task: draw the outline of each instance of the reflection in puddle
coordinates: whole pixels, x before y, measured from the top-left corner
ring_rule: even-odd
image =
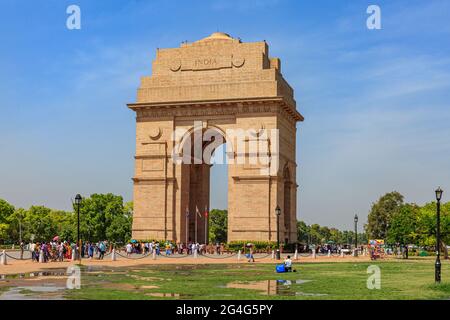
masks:
[[[53,276],[57,277],[66,276],[66,271],[64,270],[59,270],[55,271],[51,271],[33,272],[29,273],[11,274],[6,275],[4,274],[0,275],[0,280],[17,279],[24,279],[38,277],[46,277]]]
[[[9,291],[7,291],[0,296],[0,300],[63,300],[63,292],[66,288],[64,287],[48,285],[41,286],[24,286],[11,288]]]
[[[180,294],[176,293],[158,293],[154,292],[156,293],[146,293],[145,295],[149,296],[158,297],[172,298],[176,298],[180,299],[182,296]],[[185,296],[184,298],[186,298]]]
[[[272,280],[250,281],[237,281],[228,283],[224,288],[249,289],[254,290],[261,291],[261,294],[266,295],[273,296],[277,295],[288,296],[325,296],[326,294],[307,293],[296,291],[296,288],[292,288],[293,283],[297,285],[309,282],[312,280],[305,280],[300,279],[296,280]]]

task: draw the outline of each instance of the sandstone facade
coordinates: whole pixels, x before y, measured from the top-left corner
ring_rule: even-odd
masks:
[[[194,241],[197,233],[197,241],[203,243],[205,238],[205,208],[209,208],[210,164],[178,164],[173,161],[173,155],[181,156],[186,149],[180,150],[185,141],[193,141],[196,128],[193,123],[200,123],[200,131],[212,129],[219,133],[230,147],[227,156],[231,159],[250,157],[250,146],[253,140],[264,140],[265,145],[271,146],[269,163],[235,163],[228,166],[228,241],[244,240],[276,241],[277,231],[275,209],[278,204],[282,213],[280,217],[280,242],[296,240],[297,185],[296,180],[296,123],[304,119],[297,110],[292,89],[282,76],[280,59],[269,57],[267,42],[244,43],[223,33],[215,33],[208,37],[192,43],[183,43],[180,48],[158,49],[152,68],[152,75],[141,79],[136,102],[128,105],[136,114],[136,151],[135,162],[133,239],[168,239],[179,242]],[[226,134],[231,129],[255,130],[256,135],[240,139]],[[279,129],[276,144],[273,135],[265,135],[260,132],[275,132],[271,129]],[[174,138],[172,133],[183,128],[187,134]],[[197,207],[203,218],[198,217],[195,227],[195,213]],[[245,145],[244,151],[236,147],[239,142]],[[264,174],[263,168],[277,168]],[[191,214],[186,218],[186,211]]]

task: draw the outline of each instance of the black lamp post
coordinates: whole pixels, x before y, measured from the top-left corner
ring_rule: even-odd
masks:
[[[76,250],[77,256],[81,264],[81,256],[80,252],[81,248],[80,235],[80,206],[82,199],[81,195],[79,194],[77,194],[75,198],[75,203],[77,206],[77,239]],[[78,245],[78,249],[77,247]]]
[[[275,211],[277,218],[277,244],[276,259],[279,260],[281,259],[280,250],[279,232],[279,228],[280,226],[279,222],[279,218],[281,214],[281,210],[278,204],[275,210]]]
[[[357,228],[358,218],[357,214],[355,214],[354,219],[355,236],[355,247],[354,256],[358,256],[357,246],[358,246],[357,232]]]
[[[436,193],[437,207],[437,216],[436,237],[436,251],[437,257],[436,255],[435,270],[435,282],[440,284],[441,280],[441,272],[440,251],[440,202],[442,197],[443,191],[440,187],[434,192]]]

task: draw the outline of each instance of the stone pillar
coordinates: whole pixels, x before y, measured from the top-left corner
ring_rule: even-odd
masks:
[[[0,261],[0,265],[7,265],[7,259],[5,250],[3,250],[2,253]]]

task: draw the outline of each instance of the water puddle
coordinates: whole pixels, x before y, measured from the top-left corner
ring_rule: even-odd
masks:
[[[308,293],[297,291],[297,287],[292,285],[299,285],[312,281],[310,280],[297,279],[299,280],[272,280],[250,281],[236,281],[226,284],[223,288],[247,289],[259,291],[262,295],[277,296],[297,296],[323,296],[327,294],[312,293]]]
[[[38,277],[51,277],[49,276],[57,277],[61,277],[66,276],[66,271],[64,270],[57,270],[53,271],[48,271],[34,272],[28,273],[12,274],[4,275],[6,274],[1,274],[0,276],[0,280],[22,279],[28,279]]]
[[[64,300],[63,295],[64,290],[66,289],[65,286],[58,286],[50,284],[35,286],[19,286],[11,288],[0,296],[0,300]]]

